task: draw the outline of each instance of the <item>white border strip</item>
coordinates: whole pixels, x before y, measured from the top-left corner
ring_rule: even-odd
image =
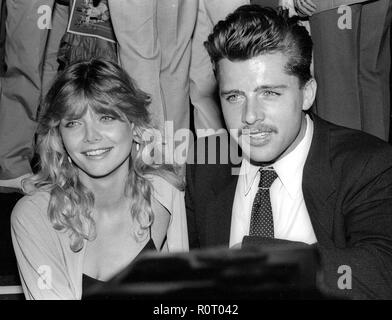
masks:
[[[0,294],[22,294],[23,292],[22,288],[19,284],[19,286],[0,286]]]

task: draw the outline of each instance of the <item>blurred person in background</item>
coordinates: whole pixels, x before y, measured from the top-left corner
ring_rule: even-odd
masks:
[[[57,28],[51,29],[52,12],[55,6],[63,6],[63,0],[6,0],[5,5],[7,13],[5,23],[6,28],[4,61],[6,66],[6,73],[1,76],[0,115],[0,192],[9,192],[20,191],[23,178],[32,174],[31,161],[34,155],[34,138],[37,125],[36,120],[40,103],[42,98],[43,76],[45,53],[47,49],[49,29],[53,37],[62,36],[64,30]]]
[[[296,13],[302,17],[309,17],[310,26],[314,47],[314,74],[320,88],[317,94],[314,112],[325,119],[334,123],[355,129],[361,130],[387,141],[389,137],[390,123],[390,69],[391,65],[390,34],[392,15],[392,2],[388,0],[379,0],[365,1],[345,0],[339,1],[340,5],[348,5],[345,7],[328,9],[327,2],[331,0],[318,1],[306,0],[287,0],[291,1]],[[323,5],[323,11],[318,11],[317,2],[319,6]]]

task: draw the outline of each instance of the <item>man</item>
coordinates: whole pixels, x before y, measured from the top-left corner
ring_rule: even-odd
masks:
[[[236,175],[232,161],[227,164],[189,164],[187,171],[187,212],[190,247],[231,246],[277,242],[300,242],[317,247],[320,254],[326,291],[334,295],[345,295],[350,298],[392,298],[392,147],[380,140],[367,134],[334,125],[306,112],[312,105],[315,98],[317,85],[310,73],[312,45],[310,37],[305,28],[270,9],[253,6],[242,6],[217,25],[205,44],[215,67],[223,113],[231,138],[242,148],[243,158],[240,162],[240,175]],[[342,266],[349,267],[352,273],[352,289],[340,290],[338,283]],[[198,141],[198,145],[208,146],[208,141]],[[222,150],[217,150],[222,161]]]

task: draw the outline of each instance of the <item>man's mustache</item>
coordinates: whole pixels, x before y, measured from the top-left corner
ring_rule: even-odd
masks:
[[[260,125],[244,126],[244,127],[239,129],[238,132],[238,137],[240,137],[244,135],[247,135],[261,133],[265,132],[266,133],[276,133],[279,131],[278,130],[275,126],[263,124],[258,124]]]

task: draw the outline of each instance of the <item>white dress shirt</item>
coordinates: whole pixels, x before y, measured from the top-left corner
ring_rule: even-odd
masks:
[[[302,190],[302,179],[304,166],[310,147],[313,135],[313,122],[307,114],[306,119],[306,128],[305,135],[296,148],[273,164],[274,169],[278,175],[278,177],[271,186],[270,191],[271,206],[273,215],[275,238],[303,242],[308,244],[312,244],[317,242],[305,203]],[[232,214],[230,240],[230,246],[240,243],[245,235],[249,235],[249,231],[252,205],[258,189],[258,185],[260,178],[259,167],[251,164],[245,159],[243,159],[235,193]]]

